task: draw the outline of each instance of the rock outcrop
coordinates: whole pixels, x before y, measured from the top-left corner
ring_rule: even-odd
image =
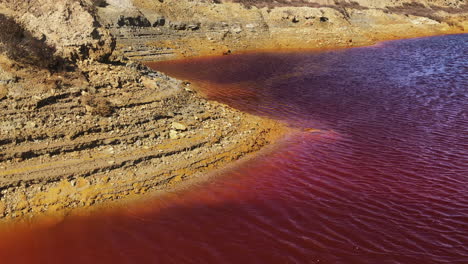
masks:
[[[0,4],[0,25],[7,29],[0,34],[0,219],[68,210],[75,207],[83,207],[127,197],[135,197],[153,190],[169,188],[179,182],[204,173],[259,149],[272,140],[279,128],[278,123],[248,115],[202,98],[186,83],[153,71],[140,63],[112,56],[115,40],[96,15],[96,8],[106,8],[107,2],[68,0],[49,1],[41,0],[21,1],[7,0]],[[119,27],[149,26],[145,19],[141,19],[136,9],[133,14],[117,15],[115,21]],[[126,1],[115,1],[124,8]]]
[[[90,9],[96,8],[92,3],[85,0],[59,0],[55,1],[45,0],[33,0],[29,1],[13,0],[3,0],[0,4],[0,10],[5,14],[15,19],[17,23],[21,25],[25,31],[32,35],[34,38],[55,49],[55,55],[62,58],[74,61],[90,58],[99,61],[106,61],[112,53],[115,45],[115,39],[108,33],[110,32],[102,27],[94,14]]]
[[[156,60],[205,55],[218,55],[251,50],[268,49],[303,49],[368,45],[380,40],[462,32],[466,29],[468,18],[468,4],[458,0],[446,1],[431,0],[423,1],[398,0],[392,1],[371,1],[367,0],[349,1],[315,0],[271,1],[267,0],[249,1],[238,0],[210,1],[168,0],[161,1],[141,0],[110,1],[107,7],[98,9],[104,23],[117,38],[119,51],[130,57],[141,60]],[[147,22],[138,26],[122,26],[108,19],[120,16],[136,17]]]
[[[467,4],[461,1],[428,0],[415,2],[404,0],[375,1],[367,0],[345,1],[317,0],[229,0],[27,0],[2,0],[0,4],[0,136],[0,218],[8,218],[85,206],[126,197],[137,196],[152,190],[168,188],[179,182],[206,172],[259,149],[273,140],[283,128],[277,123],[233,110],[226,106],[203,99],[185,83],[149,69],[136,61],[166,59],[267,49],[299,49],[341,47],[372,44],[378,40],[463,32],[467,25]]]

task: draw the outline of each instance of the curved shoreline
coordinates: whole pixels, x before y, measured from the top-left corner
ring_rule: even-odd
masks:
[[[320,51],[372,45],[378,42],[404,38],[464,33],[464,11],[462,4],[454,9],[426,6],[423,13],[392,3],[385,7],[337,3],[331,5],[252,7],[226,1],[219,5],[195,1],[171,1],[158,2],[142,0],[109,1],[109,5],[102,6],[73,0],[64,0],[56,3],[35,0],[18,6],[13,0],[0,4],[0,22],[11,26],[17,31],[0,43],[0,119],[0,219],[27,217],[40,214],[66,212],[73,208],[84,208],[124,198],[141,197],[143,193],[169,189],[186,179],[209,172],[258,150],[279,138],[287,128],[278,122],[247,114],[199,96],[186,83],[149,69],[134,61],[161,60],[206,56],[268,52]],[[16,36],[26,36],[33,45],[21,47],[22,40]],[[50,61],[44,61],[44,50],[50,51]],[[30,57],[44,64],[39,66],[25,58]],[[440,21],[430,15],[436,11],[441,14]]]
[[[158,166],[157,174],[142,177],[136,173],[123,174],[116,168],[119,175],[107,173],[105,168],[115,166],[117,158],[112,155],[103,155],[97,154],[97,158],[84,158],[88,163],[101,159],[105,165],[95,173],[82,177],[67,176],[56,178],[38,178],[26,183],[20,180],[17,185],[4,186],[2,190],[3,196],[0,202],[0,214],[2,221],[19,220],[39,216],[61,216],[76,211],[91,210],[105,208],[114,204],[118,205],[137,200],[152,197],[160,192],[169,192],[190,186],[194,183],[208,180],[207,174],[214,175],[225,169],[234,166],[229,162],[253,158],[257,155],[247,155],[251,153],[257,153],[266,146],[275,147],[273,143],[286,134],[287,127],[277,121],[267,119],[240,112],[222,104],[207,101],[198,97],[189,88],[185,88],[180,96],[204,101],[205,107],[218,109],[227,114],[222,119],[226,121],[243,120],[235,126],[236,133],[241,132],[242,136],[229,143],[233,139],[232,132],[224,132],[232,136],[216,136],[207,143],[193,138],[186,140],[182,138],[174,139],[166,139],[162,144],[154,147],[167,150],[167,154],[158,152],[152,155],[151,149],[146,146],[139,151],[151,153],[146,155],[127,153],[123,155],[131,158],[130,163],[140,159],[170,160],[171,165]],[[24,167],[24,162],[17,163],[17,168],[1,171],[0,176],[16,175],[20,173],[38,173],[47,166],[55,165],[55,160],[51,163],[41,162],[41,166]],[[182,157],[194,152],[186,149],[194,148],[198,153],[207,153],[206,157],[199,159],[189,159],[188,163],[177,161]],[[220,140],[225,140],[228,144],[224,150],[213,153],[209,149]],[[217,124],[217,128],[222,134],[223,125]],[[62,163],[67,158],[58,156]],[[181,140],[185,141],[178,144],[173,142]],[[129,161],[122,160],[122,165]]]
[[[154,199],[163,199],[167,196],[178,195],[189,189],[202,187],[207,184],[222,177],[227,172],[269,154],[282,146],[287,138],[293,136],[297,133],[304,133],[304,132],[288,126],[277,121],[266,119],[262,120],[272,124],[274,128],[267,136],[269,140],[268,144],[262,146],[250,152],[236,158],[229,162],[221,162],[214,167],[204,171],[197,171],[182,180],[166,185],[151,187],[145,192],[137,193],[130,193],[122,197],[101,202],[98,201],[94,204],[87,206],[81,206],[35,213],[30,212],[19,217],[8,217],[0,218],[0,232],[9,233],[13,230],[25,230],[58,224],[66,218],[81,217],[99,216],[113,213],[130,208],[143,211],[146,210],[145,203],[150,202]]]
[[[206,102],[206,106],[213,107],[223,115],[212,120],[206,120],[197,125],[192,125],[185,131],[178,131],[179,137],[160,140],[145,144],[132,150],[114,154],[110,153],[99,154],[103,151],[94,151],[86,158],[67,158],[67,154],[58,155],[57,158],[51,157],[50,162],[39,161],[39,167],[33,158],[13,163],[14,165],[1,172],[1,177],[22,179],[27,175],[36,175],[30,182],[19,181],[17,186],[3,188],[2,211],[4,218],[12,218],[45,214],[63,214],[74,208],[86,208],[98,203],[139,198],[157,190],[169,190],[180,183],[218,168],[223,165],[257,151],[283,134],[284,126],[276,122],[236,111],[214,102]],[[62,176],[52,178],[50,174],[59,170]],[[209,119],[219,114],[211,113]],[[84,176],[71,176],[78,173]],[[97,171],[91,173],[86,171]]]
[[[373,47],[315,53],[278,54],[274,53],[199,59],[160,65],[158,69],[191,82],[191,87],[213,99],[245,112],[284,121],[301,132],[286,131],[286,136],[266,146],[256,153],[188,181],[177,182],[169,191],[161,190],[112,202],[75,210],[64,216],[40,217],[0,226],[3,240],[0,244],[0,258],[7,262],[97,262],[108,263],[133,262],[181,262],[197,260],[215,263],[224,262],[287,262],[291,260],[305,263],[312,259],[322,262],[401,262],[410,263],[430,261],[455,262],[464,256],[464,230],[457,225],[460,214],[452,214],[464,205],[463,194],[465,181],[463,156],[465,142],[463,134],[465,120],[459,114],[467,103],[462,99],[467,91],[463,85],[463,51],[468,51],[468,35],[451,36],[395,41]],[[448,245],[444,230],[454,234]],[[311,127],[322,128],[317,133]],[[449,142],[461,142],[452,147]],[[441,220],[434,226],[434,219]]]

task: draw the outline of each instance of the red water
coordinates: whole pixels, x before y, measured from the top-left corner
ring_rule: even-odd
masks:
[[[153,64],[155,68],[197,84],[200,90],[212,98],[249,112],[282,120],[296,127],[319,127],[323,132],[306,132],[288,136],[273,152],[243,163],[213,180],[176,193],[161,196],[144,204],[130,205],[119,210],[89,216],[69,217],[58,223],[45,226],[36,225],[5,231],[0,242],[0,263],[351,263],[468,263],[468,34],[388,42],[380,46],[319,53],[271,53],[240,55]]]

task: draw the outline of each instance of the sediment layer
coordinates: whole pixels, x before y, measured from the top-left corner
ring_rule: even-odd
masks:
[[[5,0],[0,3],[0,26],[5,29],[0,34],[0,218],[9,218],[81,207],[169,188],[184,180],[193,178],[260,149],[280,135],[284,127],[275,122],[236,111],[224,105],[208,101],[197,94],[190,84],[151,70],[138,62],[207,55],[217,55],[263,49],[302,49],[357,46],[388,39],[464,32],[467,25],[467,5],[459,1],[377,1],[292,1],[277,1],[99,0],[33,0],[29,1]]]
[[[124,66],[106,66],[105,72],[118,74],[122,88],[102,87],[95,91],[95,86],[67,85],[63,83],[41,94],[32,96],[25,91],[18,91],[26,88],[17,84],[9,93],[10,97],[0,103],[1,134],[0,175],[1,194],[0,215],[10,217],[56,211],[69,208],[88,206],[97,203],[149,192],[158,189],[166,189],[178,182],[200,174],[259,149],[269,143],[279,124],[238,112],[218,103],[206,101],[191,90],[187,84],[150,71],[144,74],[139,81],[122,81],[126,78],[134,78],[139,75],[137,70]],[[112,111],[104,116],[98,115],[102,111]],[[104,72],[93,68],[93,73]],[[106,110],[107,101],[112,109]]]
[[[461,1],[438,0],[424,1],[401,0],[393,1],[370,1],[366,0],[348,1],[315,0],[271,1],[264,0],[250,1],[237,0],[211,1],[167,0],[162,1],[144,0],[108,0],[109,5],[98,9],[102,22],[116,37],[118,50],[125,56],[133,59],[150,61],[209,55],[219,55],[249,51],[287,49],[313,49],[347,47],[370,45],[385,40],[465,32],[468,25],[468,4]]]
[[[127,197],[133,197],[159,189],[167,189],[179,182],[201,174],[260,149],[278,135],[281,124],[239,112],[219,103],[208,101],[197,94],[189,84],[154,71],[135,61],[110,59],[116,41],[94,16],[94,7],[78,1],[60,1],[56,6],[52,2],[39,0],[22,9],[14,1],[2,3],[0,23],[11,29],[0,36],[0,134],[0,218],[9,218],[68,210],[75,207],[83,207]],[[44,12],[69,16],[62,20],[53,15],[46,17],[40,16]],[[61,30],[50,22],[65,24]],[[62,35],[71,41],[58,41]],[[70,26],[70,22],[83,24]],[[41,21],[35,25],[30,20]]]

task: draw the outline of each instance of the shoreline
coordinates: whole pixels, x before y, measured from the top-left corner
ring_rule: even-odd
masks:
[[[347,49],[360,48],[372,47],[387,43],[388,42],[406,40],[425,38],[430,38],[446,36],[455,35],[461,35],[468,34],[468,32],[451,32],[447,33],[432,35],[425,35],[421,36],[409,37],[386,39],[378,40],[371,43],[354,46],[340,46],[318,47],[293,48],[289,49],[261,49],[249,50],[237,51],[236,53],[232,53],[228,55],[221,55],[217,53],[213,54],[205,55],[197,55],[185,57],[178,57],[171,59],[166,59],[159,61],[143,61],[142,63],[147,66],[154,63],[156,64],[160,62],[179,62],[188,61],[192,59],[204,59],[215,58],[225,56],[247,55],[251,54],[268,53],[277,53],[281,54],[298,53],[302,52],[307,53],[317,52],[318,53],[330,51],[347,50]]]
[[[370,4],[365,1],[351,5],[341,3],[305,6],[274,5],[267,8],[249,7],[233,1],[214,4],[203,1],[173,0],[158,2],[143,0],[108,0],[108,4],[102,5],[89,1],[62,0],[55,2],[34,0],[20,5],[12,0],[0,4],[0,24],[13,29],[0,39],[0,157],[0,220],[26,218],[44,214],[59,214],[79,208],[93,208],[112,201],[144,196],[149,192],[173,188],[188,179],[211,172],[258,151],[281,137],[288,128],[277,121],[240,112],[228,106],[209,100],[198,94],[186,83],[145,67],[141,62],[237,54],[268,52],[315,52],[373,45],[382,41],[451,34],[463,34],[466,27],[464,5],[449,8],[443,3],[412,6],[404,3]]]
[[[221,164],[220,167],[204,172],[199,172],[188,179],[178,182],[174,185],[149,191],[143,194],[133,194],[117,199],[106,201],[102,203],[97,203],[91,206],[70,208],[55,211],[32,214],[28,214],[21,217],[0,219],[0,232],[9,233],[12,227],[16,229],[23,230],[30,228],[40,228],[58,224],[66,218],[76,218],[97,217],[117,213],[121,210],[128,210],[129,208],[141,212],[146,211],[145,202],[150,202],[155,199],[164,199],[168,196],[183,194],[183,192],[193,188],[201,188],[204,184],[208,184],[222,177],[225,173],[238,167],[261,158],[267,155],[286,144],[287,138],[299,133],[308,133],[297,129],[289,127],[276,121],[272,121],[280,126],[278,133],[270,133],[271,139],[270,143],[255,151],[245,155],[228,163]]]
[[[39,187],[40,191],[29,194],[27,188],[12,187],[17,190],[5,190],[20,198],[24,196],[22,205],[20,200],[11,200],[10,204],[3,202],[3,212],[10,211],[0,219],[1,223],[29,221],[33,219],[54,218],[60,219],[64,216],[78,214],[86,214],[110,208],[120,208],[124,205],[136,203],[159,196],[192,187],[198,183],[202,183],[211,180],[213,175],[217,175],[244,162],[252,159],[274,148],[281,139],[292,133],[286,132],[295,130],[278,121],[241,112],[223,104],[212,101],[206,101],[215,105],[219,105],[224,109],[231,109],[234,115],[226,120],[231,120],[234,116],[238,117],[243,116],[245,120],[244,126],[254,123],[265,125],[266,129],[260,131],[262,143],[258,145],[248,145],[247,149],[243,148],[240,155],[234,151],[223,154],[229,161],[216,162],[207,169],[184,170],[183,175],[169,180],[158,181],[157,177],[145,178],[145,183],[141,185],[141,181],[133,177],[129,179],[122,178],[116,181],[110,180],[108,176],[99,176],[105,179],[103,183],[98,177],[93,181],[87,177],[78,179],[38,182],[32,185]],[[82,197],[74,199],[83,202],[80,204],[71,204],[66,198],[80,193],[84,193]],[[258,139],[258,135],[245,136],[244,140]],[[297,52],[304,52],[304,50],[286,51],[275,50],[278,52],[292,53]],[[65,194],[63,203],[59,201],[60,193]],[[120,188],[116,185],[119,181],[123,181]],[[8,175],[8,171],[3,171],[1,175]],[[247,132],[248,128],[244,128],[239,130]],[[395,40],[384,40],[377,43]],[[332,47],[326,50],[337,50]],[[111,189],[111,193],[104,191]],[[32,196],[26,198],[24,194]],[[117,191],[124,186],[121,192]],[[14,209],[13,205],[20,209]],[[424,36],[428,37],[438,37],[436,36]],[[54,200],[43,200],[45,198]],[[313,52],[318,50],[309,50]],[[247,52],[246,54],[256,52]],[[118,195],[112,194],[117,192]]]
[[[123,158],[118,155],[108,154],[100,155],[71,162],[78,164],[60,173],[75,173],[73,167],[79,165],[85,168],[98,162],[104,165],[103,170],[110,165],[112,174],[105,171],[87,176],[76,177],[70,178],[61,176],[56,179],[34,179],[29,183],[14,187],[3,188],[4,198],[2,202],[4,219],[11,219],[51,214],[66,214],[76,208],[92,208],[95,204],[113,202],[117,200],[131,200],[145,197],[147,193],[171,190],[182,182],[197,178],[222,166],[255,153],[267,145],[284,135],[285,126],[275,121],[239,112],[221,104],[213,102],[206,102],[227,113],[223,118],[221,124],[217,124],[213,134],[205,129],[189,128],[194,133],[203,133],[202,137],[185,135],[176,139],[165,139],[153,146],[143,145],[130,152],[122,152]],[[6,168],[0,176],[17,175],[21,173],[32,173],[39,176],[46,167],[56,167],[56,160],[27,167],[21,162],[15,164],[16,168]],[[137,162],[131,170],[125,169],[129,160],[130,156],[130,164]],[[59,155],[60,163],[66,162],[67,158]],[[134,173],[135,169],[141,170],[143,173]],[[144,159],[149,159],[152,163],[148,164]],[[143,162],[137,161],[143,158]]]

